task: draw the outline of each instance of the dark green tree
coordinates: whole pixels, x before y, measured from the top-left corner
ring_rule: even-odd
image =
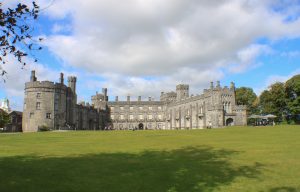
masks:
[[[286,82],[285,87],[286,94],[289,110],[292,114],[300,114],[300,75],[297,75],[293,77]]]
[[[290,79],[285,83],[285,89],[286,97],[287,101],[288,111],[291,115],[299,115],[300,113],[300,75],[296,75]]]
[[[259,98],[259,103],[261,111],[261,113],[266,114],[273,114],[279,117],[282,117],[282,115],[286,114],[288,109],[285,94],[285,87],[284,83],[278,82],[271,85],[268,90],[263,91]]]
[[[9,124],[10,118],[9,120],[9,115],[4,111],[0,109],[0,128],[3,128],[8,122]]]
[[[257,96],[254,92],[252,88],[245,87],[241,87],[236,89],[236,101],[238,105],[247,105],[247,110],[248,114],[253,114],[257,112],[257,104],[256,99],[257,101]]]

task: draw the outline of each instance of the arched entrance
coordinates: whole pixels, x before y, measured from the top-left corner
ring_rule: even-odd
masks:
[[[89,130],[93,130],[94,128],[93,124],[93,120],[89,120]]]
[[[226,121],[226,126],[233,126],[234,124],[234,122],[232,118],[228,118]]]
[[[140,129],[138,130],[143,130],[144,128],[144,127],[143,123],[139,123],[138,128]]]

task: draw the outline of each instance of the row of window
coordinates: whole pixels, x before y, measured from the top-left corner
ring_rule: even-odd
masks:
[[[137,116],[133,115],[129,115],[129,119],[132,120],[137,119],[142,120],[146,117],[145,116],[141,114]],[[154,119],[154,116],[152,115],[147,115],[147,118],[150,120]],[[119,118],[120,116],[120,120],[124,120],[125,119],[125,115],[120,115]],[[162,115],[157,115],[157,117],[160,121],[162,119]],[[117,118],[116,117],[115,115],[111,115],[111,119],[113,120]]]
[[[51,119],[52,118],[52,114],[50,113],[46,113],[46,117],[45,115],[46,119]],[[33,118],[34,116],[34,112],[31,112],[29,116],[31,117],[29,118]]]
[[[139,106],[138,109],[141,110],[147,109],[147,107]],[[130,109],[128,110],[133,111],[135,107],[132,106],[128,108]],[[153,110],[153,108],[154,107],[150,106],[149,105],[148,110]],[[115,107],[110,107],[111,111],[114,111],[115,109]],[[157,109],[159,110],[162,110],[162,107],[160,106],[159,105]],[[124,107],[122,106],[121,105],[120,110],[124,110]]]

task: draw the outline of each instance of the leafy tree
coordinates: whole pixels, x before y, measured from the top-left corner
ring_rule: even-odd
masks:
[[[253,114],[257,112],[257,104],[258,104],[257,100],[257,96],[254,92],[252,88],[245,87],[241,87],[236,89],[236,101],[238,105],[247,105],[247,110],[249,114]]]
[[[287,102],[288,108],[289,113],[295,116],[300,114],[300,75],[296,75],[287,81],[285,85],[285,90]]]
[[[40,11],[39,6],[34,2],[32,2],[32,8],[25,4],[19,3],[15,8],[11,8],[3,9],[3,3],[0,3],[0,27],[1,25],[0,32],[0,63],[4,64],[8,63],[6,59],[10,54],[17,59],[22,65],[26,65],[26,62],[23,61],[23,57],[25,57],[29,54],[31,50],[38,50],[43,48],[36,46],[37,42],[43,39],[34,40],[31,34],[34,30],[32,24],[31,26],[30,21],[37,19]],[[6,73],[0,65],[0,73],[2,76]]]
[[[9,116],[5,111],[4,111],[0,109],[0,127],[3,128],[8,122],[9,124],[9,119],[10,121]]]
[[[273,114],[278,116],[279,117],[280,117],[287,112],[288,108],[287,107],[285,95],[285,87],[284,83],[278,82],[271,85],[268,90],[263,91],[259,98],[260,102],[260,108],[262,113],[265,114]]]

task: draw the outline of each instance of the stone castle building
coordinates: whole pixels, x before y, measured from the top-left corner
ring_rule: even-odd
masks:
[[[22,126],[24,132],[35,132],[42,128],[53,129],[51,130],[66,129],[91,130],[96,130],[100,128],[99,113],[97,110],[88,104],[80,103],[82,104],[77,104],[76,81],[76,77],[72,76],[68,77],[68,86],[64,85],[64,75],[60,73],[60,79],[58,83],[47,81],[38,81],[35,75],[35,71],[32,71],[30,81],[25,84],[25,93]]]
[[[63,73],[61,74],[59,83],[44,81],[37,81],[34,70],[31,75],[31,80],[25,86],[25,93],[23,119],[23,131],[36,131],[41,127],[48,127],[52,129],[100,130],[105,129],[115,129],[119,130],[134,129],[192,129],[212,127],[214,128],[235,125],[246,125],[247,121],[246,106],[236,105],[235,96],[235,86],[233,82],[229,87],[221,87],[219,81],[215,87],[212,82],[209,89],[205,89],[202,94],[194,96],[189,94],[189,85],[180,84],[176,86],[176,92],[161,92],[160,100],[156,101],[149,97],[147,101],[143,100],[140,95],[136,101],[131,100],[129,95],[126,101],[120,101],[117,95],[114,101],[109,101],[106,87],[102,89],[102,93],[98,93],[91,97],[92,103],[83,103],[77,104],[76,83],[76,77],[68,77],[68,86],[64,85]]]

